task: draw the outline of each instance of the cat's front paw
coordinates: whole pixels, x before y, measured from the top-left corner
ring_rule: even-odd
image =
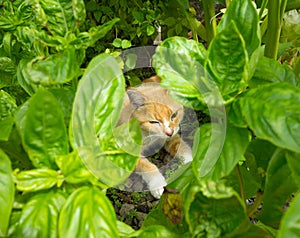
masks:
[[[153,197],[157,198],[155,199],[160,199],[160,198],[162,195],[164,190],[164,186],[168,185],[167,184],[164,177],[160,174],[156,177],[151,180],[148,185],[149,187],[149,189]]]

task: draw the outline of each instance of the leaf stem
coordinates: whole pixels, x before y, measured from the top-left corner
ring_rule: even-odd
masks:
[[[203,1],[203,6],[205,21],[205,25],[207,37],[207,44],[209,45],[212,40],[215,36],[216,32],[216,21],[215,14],[214,1],[212,0],[205,0],[207,1]]]
[[[247,211],[248,218],[249,217],[251,217],[252,218],[254,214],[258,209],[261,204],[262,200],[263,194],[262,190],[258,190],[255,197],[255,200],[253,204]]]
[[[287,0],[271,0],[273,1],[268,1],[268,26],[266,36],[266,43],[264,56],[275,59],[277,58],[278,48],[280,36],[283,14],[286,6]]]
[[[239,184],[241,197],[244,202],[246,201],[245,198],[244,189],[244,185],[242,177],[239,166],[239,165],[238,163],[235,167],[235,168],[237,175]]]

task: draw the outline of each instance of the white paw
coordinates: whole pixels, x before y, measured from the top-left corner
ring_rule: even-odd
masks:
[[[151,193],[155,198],[159,199],[163,193],[164,189],[164,186],[168,185],[167,184],[164,177],[159,173],[157,175],[150,180],[148,184],[149,188],[149,189]]]
[[[164,191],[164,187],[160,187],[162,188],[159,188],[155,190],[150,190],[151,193],[154,198],[159,199],[160,199],[160,198],[162,195]]]
[[[183,155],[183,163],[186,164],[192,161],[193,160],[192,153],[187,153]]]

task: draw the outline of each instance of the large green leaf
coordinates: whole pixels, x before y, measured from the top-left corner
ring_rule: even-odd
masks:
[[[262,214],[260,214],[260,220],[264,223],[271,226],[271,227],[278,228],[280,223],[281,218],[284,213],[285,208],[284,207],[288,201],[291,197],[292,193],[296,192],[297,188],[289,167],[286,160],[285,151],[279,148],[275,152],[272,157],[267,170],[266,177],[263,200]]]
[[[218,33],[211,43],[208,50],[207,63],[207,67],[213,78],[217,84],[221,93],[226,100],[228,98],[224,96],[234,93],[236,94],[240,91],[244,89],[247,85],[249,77],[248,73],[249,61],[248,54],[246,50],[245,42],[240,33],[237,27],[235,22],[231,21],[222,31]]]
[[[63,207],[59,219],[59,236],[62,237],[105,237],[109,238],[118,237],[117,230],[117,222],[115,212],[110,202],[103,192],[102,192],[96,187],[81,187],[72,193]]]
[[[14,184],[11,167],[11,163],[9,159],[5,153],[0,149],[0,205],[1,203],[0,210],[0,236],[2,237],[6,237],[7,232],[10,218],[11,210],[13,205],[14,199],[14,193],[15,189]]]
[[[24,67],[18,68],[23,72],[20,72],[23,77],[25,82],[29,82],[32,88],[36,88],[40,86],[48,86],[65,83],[71,80],[77,76],[79,71],[79,65],[76,61],[75,54],[75,49],[70,47],[59,53],[53,54],[47,57],[38,57],[24,63]],[[21,80],[19,77],[19,81]]]
[[[260,42],[259,21],[257,11],[254,6],[251,0],[234,0],[230,2],[230,3],[225,13],[222,17],[221,21],[217,28],[219,32],[223,30],[227,27],[233,23],[230,22],[234,21],[238,30],[242,36],[245,42],[246,49],[249,56],[255,51],[258,46],[259,48]],[[221,48],[217,50],[222,50]]]
[[[64,36],[67,32],[67,31],[75,28],[76,24],[73,14],[72,5],[72,1],[64,0],[33,0],[31,2],[33,9],[35,13],[36,21],[43,27],[47,27],[52,32],[58,35]]]
[[[258,86],[264,84],[275,82],[288,82],[294,85],[298,85],[299,84],[299,80],[296,75],[288,66],[281,64],[276,60],[262,56],[259,58],[255,72],[249,83],[251,88],[257,87]]]
[[[153,57],[153,64],[158,74],[162,79],[161,85],[170,90],[171,96],[187,107],[191,107],[197,109],[203,109],[205,105],[212,106],[222,106],[222,99],[217,88],[203,67],[206,54],[205,48],[200,44],[194,41],[179,37],[173,37],[164,41],[157,49]]]
[[[0,90],[0,129],[1,133],[0,136],[0,140],[6,141],[8,140],[15,121],[13,116],[15,111],[17,107],[15,101],[9,94],[2,90]]]
[[[300,154],[298,153],[296,153],[289,151],[286,152],[286,156],[287,162],[289,167],[295,182],[297,185],[299,189],[300,187]]]
[[[132,122],[122,126],[118,129],[114,129],[118,120],[125,90],[125,82],[120,68],[114,58],[105,54],[101,54],[91,61],[81,81],[81,83],[76,94],[72,117],[72,131],[74,139],[74,147],[77,148],[80,157],[90,172],[103,183],[112,186],[119,184],[127,178],[134,168],[139,154],[141,142],[141,134],[137,122]]]
[[[246,214],[246,210],[244,201],[242,201],[234,190],[222,184],[219,184],[212,181],[204,181],[197,185],[191,185],[189,189],[184,194],[184,202],[185,218],[189,226],[190,233],[197,237],[240,237],[241,234],[246,234],[254,228]],[[257,235],[264,233],[261,229],[256,229],[252,237],[260,237]]]
[[[299,192],[290,204],[288,209],[284,215],[282,220],[280,226],[277,236],[279,238],[287,238],[285,237],[292,238],[298,238],[300,235],[300,195]]]
[[[243,159],[243,156],[246,149],[250,140],[249,131],[246,129],[237,128],[229,124],[228,123],[227,128],[221,128],[223,126],[212,122],[212,124],[205,124],[201,126],[198,131],[196,136],[196,140],[193,149],[194,159],[192,164],[194,172],[197,178],[201,179],[212,179],[216,181],[221,178],[229,174],[237,164],[239,160]]]
[[[250,90],[236,101],[233,103],[232,108],[239,116],[235,115],[235,118],[243,118],[246,123],[254,132],[257,137],[261,139],[267,140],[280,147],[288,149],[296,152],[300,152],[300,143],[298,139],[300,136],[300,107],[298,106],[300,102],[300,89],[289,83],[283,82],[277,83],[269,84]],[[231,121],[236,121],[230,116]]]
[[[24,146],[33,164],[38,168],[45,167],[52,168],[56,168],[54,160],[57,155],[63,155],[68,153],[68,142],[66,128],[64,124],[64,120],[63,113],[59,104],[54,96],[47,90],[40,88],[34,96],[30,98],[28,109],[25,115],[24,127],[21,131]]]
[[[58,184],[59,176],[58,172],[54,170],[48,169],[36,169],[34,170],[23,171],[16,175],[17,183],[17,189],[21,191],[30,192],[48,189]]]
[[[63,176],[64,181],[71,184],[77,184],[91,182],[89,183],[100,185],[100,184],[95,176],[93,176],[85,166],[83,162],[80,158],[77,152],[78,151],[73,151],[73,152],[67,155],[61,156],[57,156],[56,158],[56,162]]]
[[[61,208],[65,202],[65,198],[60,192],[51,192],[45,193],[41,193],[36,195],[29,200],[23,208],[21,217],[19,221],[19,225],[17,229],[17,233],[16,237],[32,238],[33,237],[58,237],[58,229],[57,231],[58,223],[58,219],[59,213]]]

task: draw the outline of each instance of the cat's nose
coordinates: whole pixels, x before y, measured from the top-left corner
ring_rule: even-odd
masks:
[[[175,131],[171,128],[167,128],[165,132],[166,135],[168,136],[172,136],[174,132]]]

